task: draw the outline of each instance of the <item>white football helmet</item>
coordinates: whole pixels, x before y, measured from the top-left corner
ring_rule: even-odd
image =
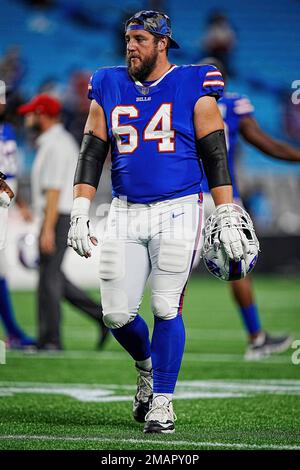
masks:
[[[24,267],[28,269],[37,269],[39,265],[39,257],[38,238],[36,234],[29,232],[24,234],[19,238],[18,243],[18,254],[19,260]]]
[[[219,212],[218,207],[215,212],[207,218],[205,225],[205,238],[203,250],[203,260],[209,272],[216,277],[222,280],[227,281],[238,280],[244,278],[247,274],[251,272],[255,265],[258,257],[259,247],[259,243],[254,230],[253,224],[249,215],[243,208],[235,204],[225,204]],[[220,238],[221,231],[225,229],[236,229],[242,232],[241,236],[246,239],[247,250],[239,261],[232,259],[225,250]]]

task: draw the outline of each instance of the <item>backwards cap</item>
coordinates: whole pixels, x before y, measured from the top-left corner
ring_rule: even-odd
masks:
[[[157,11],[149,10],[143,10],[138,12],[126,21],[125,26],[125,33],[130,30],[137,30],[141,29],[150,32],[150,33],[168,37],[170,41],[169,47],[172,48],[179,49],[180,47],[176,41],[172,37],[171,21],[169,17],[165,14]],[[131,24],[136,22],[139,24]]]

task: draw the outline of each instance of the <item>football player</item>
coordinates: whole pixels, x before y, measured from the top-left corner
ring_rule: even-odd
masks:
[[[7,283],[6,276],[7,266],[5,254],[4,243],[0,252],[0,317],[3,323],[7,337],[7,347],[22,349],[32,348],[35,344],[35,340],[26,334],[17,323],[14,312]],[[0,103],[0,168],[6,175],[9,186],[15,194],[17,191],[17,170],[18,166],[17,159],[18,159],[16,138],[13,128],[5,119],[5,105]],[[2,207],[2,216],[7,220],[8,211]],[[26,212],[23,211],[23,216],[28,215],[27,208],[21,201],[22,207]],[[7,184],[2,180],[1,185]],[[3,230],[2,221],[1,223],[1,230]],[[8,194],[2,194],[2,198]]]
[[[280,141],[274,139],[263,131],[254,117],[254,108],[248,97],[235,93],[224,92],[218,104],[221,113],[224,121],[228,156],[229,169],[232,181],[234,201],[239,205],[243,205],[240,196],[235,174],[236,152],[237,139],[239,134],[249,143],[265,154],[277,159],[300,163],[300,150]],[[291,336],[272,337],[262,329],[259,313],[252,286],[251,277],[247,276],[245,278],[229,283],[233,297],[239,308],[249,339],[249,344],[245,353],[245,360],[258,360],[270,354],[282,352],[289,348],[292,340]],[[204,175],[202,184],[204,195],[205,218],[207,218],[215,209],[214,203],[210,194],[207,180]],[[226,79],[226,70],[221,62],[213,58],[205,58],[202,63],[208,63],[216,66],[221,70],[223,78]]]
[[[145,423],[144,433],[171,433],[175,431],[172,399],[184,351],[185,335],[182,314],[184,293],[196,250],[202,246],[203,207],[201,189],[202,172],[199,163],[201,157],[207,174],[217,212],[222,223],[220,242],[231,258],[240,261],[248,250],[246,236],[235,226],[238,219],[232,205],[232,187],[227,165],[226,146],[222,119],[216,101],[223,93],[223,80],[220,72],[213,66],[177,66],[168,62],[168,49],[180,47],[172,37],[170,20],[167,15],[154,11],[140,11],[125,23],[125,37],[127,48],[127,67],[114,67],[99,69],[92,75],[89,87],[89,97],[92,101],[86,125],[74,182],[74,200],[68,242],[80,256],[91,256],[90,242],[97,244],[89,228],[89,208],[96,191],[109,144],[111,145],[113,198],[105,233],[101,242],[100,267],[100,284],[104,321],[116,339],[135,361],[138,374],[138,385],[133,407],[134,419]],[[154,329],[151,343],[147,324],[138,313],[145,285],[150,275],[151,305],[154,316]]]

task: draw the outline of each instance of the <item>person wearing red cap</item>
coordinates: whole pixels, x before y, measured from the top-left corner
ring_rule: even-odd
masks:
[[[18,111],[21,114],[35,113],[36,114],[56,118],[58,117],[61,111],[61,105],[59,101],[53,97],[45,94],[40,94],[33,98],[32,101],[19,107]]]
[[[25,116],[25,126],[35,130],[39,135],[37,139],[37,153],[32,170],[31,184],[33,205],[35,213],[41,221],[39,240],[40,260],[38,294],[38,314],[39,330],[38,349],[45,350],[61,350],[62,346],[60,328],[61,308],[60,304],[63,297],[85,313],[100,325],[100,345],[102,345],[107,335],[108,330],[102,322],[102,308],[68,280],[60,269],[65,253],[70,214],[72,206],[72,186],[78,151],[78,147],[74,138],[64,127],[60,121],[61,103],[53,97],[45,94],[39,94],[29,102],[19,107],[18,112]]]

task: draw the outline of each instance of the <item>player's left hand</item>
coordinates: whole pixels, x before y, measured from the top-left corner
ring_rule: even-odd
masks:
[[[71,218],[71,224],[68,235],[68,239],[67,244],[71,247],[81,256],[87,258],[91,256],[91,247],[90,242],[95,246],[97,246],[98,242],[97,238],[92,233],[90,226],[90,222],[88,216],[76,216]]]
[[[249,252],[249,244],[246,236],[242,230],[239,221],[239,214],[237,213],[233,204],[222,204],[216,208],[216,221],[220,228],[220,232],[218,237],[215,241],[216,247],[217,249],[221,243],[229,258],[239,261],[245,257],[245,254]]]

